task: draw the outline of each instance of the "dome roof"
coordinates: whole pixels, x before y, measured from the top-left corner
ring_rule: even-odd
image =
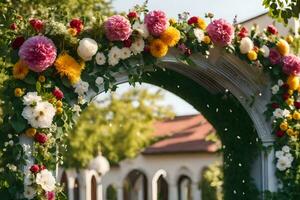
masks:
[[[106,174],[110,169],[110,165],[108,161],[105,157],[100,154],[100,155],[97,156],[97,157],[90,161],[89,168],[89,169],[97,171],[97,173],[101,174],[102,175]]]

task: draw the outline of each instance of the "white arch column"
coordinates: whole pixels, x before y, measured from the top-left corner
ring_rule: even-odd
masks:
[[[80,200],[91,200],[91,177],[88,170],[80,170],[79,173],[79,186],[80,196]]]
[[[201,200],[201,190],[200,190],[197,182],[192,182],[191,188],[192,194],[192,200]]]
[[[177,200],[179,199],[178,195],[177,184],[173,182],[172,183],[168,183],[169,190],[168,192],[169,200]]]

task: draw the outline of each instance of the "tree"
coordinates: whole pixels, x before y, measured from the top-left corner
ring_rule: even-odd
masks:
[[[115,164],[124,159],[134,157],[139,153],[141,149],[150,144],[152,139],[153,125],[156,121],[171,117],[174,115],[169,106],[163,106],[159,105],[159,101],[163,98],[161,91],[155,93],[151,93],[146,90],[139,90],[133,89],[121,95],[112,94],[110,97],[99,104],[94,103],[87,108],[80,117],[76,126],[68,136],[67,141],[68,145],[67,150],[65,153],[65,166],[71,168],[85,168],[88,164],[97,154],[97,149],[100,144],[101,146],[101,150],[105,157],[107,157],[111,164]]]
[[[288,19],[295,18],[299,19],[300,9],[300,0],[263,0],[263,5],[268,9],[270,14],[273,18],[277,19],[277,21],[282,22],[286,24],[288,23]]]

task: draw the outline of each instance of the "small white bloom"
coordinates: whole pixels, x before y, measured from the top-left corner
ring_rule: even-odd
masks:
[[[132,44],[130,48],[133,54],[136,55],[144,51],[145,43],[143,39],[142,38],[138,38],[140,39],[135,40]]]
[[[123,47],[125,48],[120,49],[120,58],[124,60],[130,57],[131,56],[131,52],[130,48]]]
[[[97,85],[101,85],[103,83],[104,79],[101,77],[97,77],[95,81],[95,82]]]
[[[287,158],[290,162],[291,163],[292,163],[294,159],[291,153],[287,153],[285,156],[286,158],[287,156]]]
[[[95,60],[96,58],[96,63],[99,65],[104,65],[106,62],[106,58],[104,54],[100,52],[99,51],[96,55]]]
[[[204,31],[198,28],[196,28],[192,31],[194,31],[194,34],[198,42],[201,43],[203,40],[205,36]]]
[[[81,111],[81,107],[77,104],[76,104],[72,107],[72,111],[76,113],[77,116],[79,116]]]
[[[97,53],[98,49],[98,45],[96,41],[90,38],[82,38],[84,39],[80,40],[79,45],[77,49],[77,52],[80,57],[85,61],[87,61],[91,60],[93,56]]]
[[[260,49],[263,54],[263,55],[265,58],[269,57],[270,49],[265,45],[263,45],[261,49]]]
[[[254,48],[254,44],[252,40],[248,37],[245,37],[241,40],[240,45],[240,51],[242,54],[246,54]]]
[[[282,112],[283,114],[283,110],[279,108],[275,109],[273,112],[273,116],[276,118],[282,118],[283,116]]]
[[[149,37],[149,32],[147,28],[146,24],[143,23],[142,25],[140,22],[136,21],[133,25],[133,27],[132,25],[133,30],[137,31],[143,38],[145,38]]]
[[[23,103],[24,105],[29,106],[37,103],[43,100],[42,99],[40,96],[38,96],[37,92],[28,92],[23,98]]]
[[[75,94],[76,93],[81,96],[82,96],[88,92],[89,87],[89,83],[81,80],[76,84],[74,86],[75,90]]]
[[[272,94],[274,94],[274,95],[278,93],[279,89],[280,89],[278,85],[274,85],[271,89],[272,89]]]
[[[43,170],[36,175],[36,183],[42,187],[42,189],[48,192],[50,192],[54,190],[55,188],[55,179],[51,172],[46,169]]]
[[[109,52],[108,57],[108,61],[109,65],[114,66],[118,64],[120,60],[121,53],[119,48],[115,46],[114,48],[113,46]]]
[[[289,153],[290,151],[290,147],[286,145],[282,147],[282,151],[285,153]]]
[[[11,139],[12,138],[12,134],[8,134],[8,138]]]
[[[284,117],[288,117],[290,115],[290,111],[286,109],[284,109],[282,113],[283,118]]]
[[[14,144],[13,140],[10,140],[8,143],[8,145],[13,146]]]
[[[282,151],[276,151],[275,153],[275,157],[278,158],[280,158],[284,156],[284,152]]]
[[[291,163],[287,157],[283,156],[284,157],[280,157],[277,162],[276,167],[279,169],[277,170],[284,171],[291,166]]]
[[[284,83],[280,78],[278,81],[278,86],[280,86],[281,87]]]
[[[32,199],[36,196],[36,192],[34,188],[29,186],[25,186],[24,189],[24,197],[27,199]]]

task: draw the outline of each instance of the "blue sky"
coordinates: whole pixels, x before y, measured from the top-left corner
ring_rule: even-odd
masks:
[[[224,18],[229,21],[232,22],[236,14],[238,17],[238,21],[242,21],[260,14],[266,11],[262,5],[262,0],[247,0],[249,1],[241,0],[150,0],[148,5],[150,10],[159,9],[165,11],[169,17],[174,17],[176,18],[178,14],[186,11],[190,12],[191,15],[202,16],[204,17],[205,13],[209,12],[214,13],[216,18]],[[161,103],[165,105],[171,105],[177,115],[183,115],[194,114],[199,113],[193,107],[193,106],[187,103],[182,99],[171,93],[165,90],[165,100]],[[142,4],[145,0],[114,0],[113,5],[116,11],[124,11],[126,12],[131,9],[134,5],[138,4]],[[143,84],[137,88],[146,88],[151,91],[155,91],[159,89],[158,87],[147,84]],[[127,84],[121,84],[116,92],[118,93],[122,93],[129,89],[130,86]],[[98,98],[102,98],[108,94],[102,94]]]

